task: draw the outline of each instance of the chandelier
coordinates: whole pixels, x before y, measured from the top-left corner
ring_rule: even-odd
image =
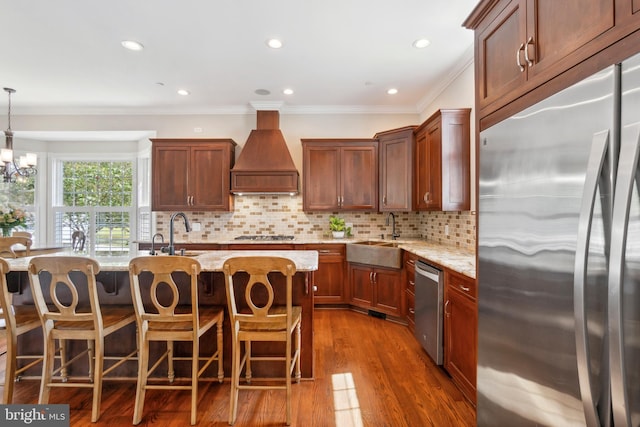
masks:
[[[0,149],[0,172],[3,176],[4,183],[10,182],[12,183],[18,180],[30,177],[36,175],[37,155],[33,153],[28,153],[24,156],[20,156],[17,164],[14,158],[13,147],[13,133],[11,129],[11,94],[17,91],[14,89],[4,87],[4,91],[8,93],[8,127],[5,133],[5,148]]]

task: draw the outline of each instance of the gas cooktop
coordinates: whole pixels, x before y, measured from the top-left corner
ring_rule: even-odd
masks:
[[[233,240],[242,240],[263,241],[281,241],[294,240],[294,235],[242,235],[237,237]]]

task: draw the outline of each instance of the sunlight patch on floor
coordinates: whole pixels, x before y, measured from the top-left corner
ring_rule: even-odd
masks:
[[[335,419],[337,427],[362,427],[363,425],[354,381],[351,372],[332,375],[332,384],[334,399]]]

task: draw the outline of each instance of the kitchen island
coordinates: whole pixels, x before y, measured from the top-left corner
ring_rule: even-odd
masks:
[[[294,262],[297,271],[293,283],[293,294],[294,304],[302,306],[301,349],[301,366],[303,378],[313,378],[314,357],[313,342],[313,305],[312,274],[318,267],[318,251],[279,250],[269,252],[268,255],[289,258]],[[247,250],[191,251],[186,253],[200,262],[202,269],[199,278],[199,306],[220,306],[227,310],[225,283],[222,268],[228,258],[239,256],[265,256],[265,251]],[[101,270],[97,275],[99,297],[101,304],[108,305],[132,304],[128,272],[129,258],[96,258],[100,264]],[[34,305],[27,274],[27,269],[32,256],[7,260],[12,270],[8,276],[10,289],[14,294],[14,305]],[[131,325],[107,340],[105,345],[108,355],[127,355],[136,345],[136,336],[135,325]],[[42,335],[40,329],[21,336],[18,342],[19,353],[32,354],[42,351]],[[225,376],[230,376],[231,368],[231,333],[229,327],[228,315],[224,318],[224,366]],[[137,363],[126,363],[114,371],[116,377],[135,379],[137,374]],[[276,303],[284,303],[284,276],[275,273],[271,278],[275,287]],[[275,366],[257,366],[253,370],[256,376],[267,375],[281,375]],[[207,339],[203,338],[201,349],[203,355],[215,349],[215,332]],[[258,353],[270,353],[274,345],[267,343],[261,346],[257,343],[252,348]],[[175,350],[177,354],[188,354],[190,349],[189,343],[176,343]],[[189,366],[176,366],[177,376],[188,376]],[[71,343],[68,350],[72,354],[80,353],[81,343]],[[49,256],[62,256],[75,255],[71,252],[57,252]],[[163,349],[158,344],[157,348],[152,348],[152,357]],[[188,282],[177,277],[180,286],[188,286]],[[132,256],[148,256],[148,252],[140,251]],[[37,375],[38,367],[29,373]],[[244,282],[241,276],[237,282]],[[159,368],[157,372],[162,373],[163,369]]]

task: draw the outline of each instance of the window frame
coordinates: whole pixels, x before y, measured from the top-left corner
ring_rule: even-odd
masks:
[[[140,179],[138,172],[139,162],[143,159],[136,153],[110,153],[106,160],[104,153],[60,153],[58,154],[50,154],[49,163],[49,181],[46,222],[47,232],[47,241],[56,244],[56,217],[58,213],[71,212],[87,212],[90,216],[90,221],[87,240],[91,242],[95,242],[96,229],[95,225],[98,214],[104,212],[128,212],[130,220],[129,227],[129,254],[137,252],[138,229],[140,217],[140,213],[138,184]],[[63,162],[84,162],[130,162],[132,169],[132,181],[131,199],[132,203],[130,207],[114,206],[80,206],[76,207],[70,206],[64,206],[59,203],[63,200],[62,191],[62,182]],[[92,257],[96,257],[95,246],[92,244],[88,246],[87,254]],[[129,255],[121,255],[105,256],[101,255],[101,257],[128,259]]]

